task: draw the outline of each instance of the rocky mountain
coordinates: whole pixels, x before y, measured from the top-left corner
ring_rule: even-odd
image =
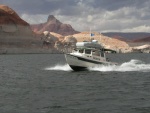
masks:
[[[146,38],[142,38],[133,40],[133,42],[150,42],[150,37],[144,37]]]
[[[11,46],[18,47],[27,47],[31,46],[36,43],[37,40],[33,38],[33,33],[31,29],[29,24],[20,18],[16,12],[12,9],[5,5],[0,5],[0,47],[13,47]]]
[[[49,15],[47,20],[48,21],[44,23],[31,25],[32,30],[35,32],[39,33],[43,33],[45,31],[54,32],[62,35],[65,36],[75,34],[80,32],[74,30],[71,25],[68,24],[64,24],[62,23],[58,20],[52,15]]]

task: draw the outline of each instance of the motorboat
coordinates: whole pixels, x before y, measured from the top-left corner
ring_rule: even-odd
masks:
[[[105,51],[109,51],[108,49],[104,49],[104,47],[100,44],[99,44],[97,40],[93,40],[90,42],[77,42],[76,44],[76,48],[70,53],[66,53],[65,56],[67,62],[70,67],[75,71],[89,70],[88,69],[88,68],[93,67],[99,66],[102,65],[114,65],[118,64],[114,62],[110,62],[106,56]],[[114,50],[113,52],[115,52]]]

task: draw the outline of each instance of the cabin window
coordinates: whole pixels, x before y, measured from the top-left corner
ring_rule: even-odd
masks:
[[[87,49],[85,49],[85,54],[91,54],[91,50]]]
[[[93,50],[92,53],[92,55],[99,56],[100,56],[100,55],[99,51],[95,50]]]
[[[78,53],[83,53],[84,50],[82,49],[78,51],[80,52]]]

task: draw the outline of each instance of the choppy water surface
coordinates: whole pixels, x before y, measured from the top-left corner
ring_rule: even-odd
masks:
[[[66,63],[65,59],[63,55],[55,54],[36,54],[32,55],[1,55],[0,58],[0,112],[3,113],[150,113],[150,54],[109,54],[108,56],[110,60],[120,63],[116,66],[102,66],[91,68],[87,71],[77,72],[72,71],[70,67]]]

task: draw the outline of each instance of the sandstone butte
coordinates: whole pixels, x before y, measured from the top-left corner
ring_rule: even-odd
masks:
[[[63,41],[64,40],[64,36],[57,33],[51,32],[50,33],[50,34],[57,38],[58,38],[59,41]]]
[[[131,48],[129,46],[125,41],[121,41],[121,40],[105,36],[97,32],[91,32],[95,35],[91,37],[90,34],[90,32],[82,32],[77,34],[65,36],[52,32],[45,31],[47,32],[51,35],[48,36],[53,37],[55,37],[57,40],[58,41],[62,43],[67,42],[73,43],[87,41],[91,41],[91,38],[98,41],[98,42],[102,44],[102,46],[103,46],[108,49],[116,50],[117,52],[121,52],[125,53],[127,52],[131,52]]]

